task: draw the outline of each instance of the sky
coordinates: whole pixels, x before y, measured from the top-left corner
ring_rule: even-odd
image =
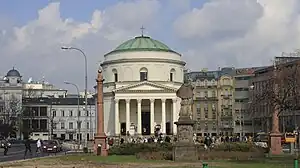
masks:
[[[0,76],[5,76],[6,72],[14,67],[18,69],[26,82],[31,76],[35,80],[40,80],[44,77],[45,81],[55,84],[59,87],[74,90],[71,86],[66,86],[63,81],[68,81],[79,85],[81,91],[84,87],[84,58],[77,51],[62,51],[60,46],[71,46],[80,48],[86,53],[88,62],[88,80],[89,90],[93,90],[97,71],[100,62],[104,59],[103,55],[114,49],[123,42],[141,34],[141,26],[145,27],[145,34],[164,43],[174,50],[182,54],[182,59],[187,62],[186,67],[191,70],[198,71],[204,68],[215,70],[219,67],[245,67],[269,65],[274,56],[280,56],[282,52],[292,52],[300,47],[300,0],[294,0],[59,0],[32,0],[28,1],[14,0],[0,0]]]

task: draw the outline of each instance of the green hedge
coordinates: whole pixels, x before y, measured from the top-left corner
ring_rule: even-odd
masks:
[[[231,142],[227,143],[223,143],[215,146],[212,150],[217,151],[230,151],[228,152],[232,151],[247,152],[259,152],[259,151],[263,152],[264,150],[263,148],[256,146],[255,145],[251,143],[239,142]]]
[[[109,155],[135,155],[142,152],[158,152],[162,151],[166,152],[168,151],[172,151],[172,144],[170,143],[125,143],[118,146],[114,146],[110,147],[109,151]]]

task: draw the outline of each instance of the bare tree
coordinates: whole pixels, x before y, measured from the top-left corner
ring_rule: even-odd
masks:
[[[289,61],[283,61],[279,59],[275,61],[274,66],[268,68],[266,75],[264,80],[258,83],[254,83],[254,89],[252,97],[251,108],[253,112],[253,117],[264,118],[270,118],[275,111],[278,116],[282,114],[290,114],[300,109],[300,61],[298,56],[297,59]],[[263,121],[267,121],[266,119]]]
[[[21,120],[20,119],[22,115],[23,110],[22,106],[22,102],[14,95],[12,95],[9,100],[6,100],[4,106],[3,113],[2,118],[3,116],[3,122],[0,126],[1,128],[1,132],[2,132],[6,135],[4,136],[9,136],[9,134],[16,133],[19,129],[21,124]]]

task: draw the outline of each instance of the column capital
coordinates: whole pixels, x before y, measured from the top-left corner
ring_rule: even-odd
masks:
[[[150,103],[154,103],[155,101],[155,99],[150,99]]]
[[[177,102],[177,98],[173,98],[172,100],[174,104],[175,103]]]
[[[114,99],[115,103],[119,103],[119,99]]]
[[[142,101],[142,99],[137,99],[137,103],[139,103],[139,105]]]
[[[161,99],[162,103],[165,103],[166,101],[166,99]]]
[[[132,99],[125,99],[126,103],[130,103],[130,100]]]

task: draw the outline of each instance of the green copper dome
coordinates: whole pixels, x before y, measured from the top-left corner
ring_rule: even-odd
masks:
[[[147,36],[139,36],[125,42],[120,45],[114,50],[106,54],[107,55],[114,53],[124,52],[137,51],[154,51],[171,52],[176,53],[176,52],[172,50],[166,45],[159,41],[153,39]]]

